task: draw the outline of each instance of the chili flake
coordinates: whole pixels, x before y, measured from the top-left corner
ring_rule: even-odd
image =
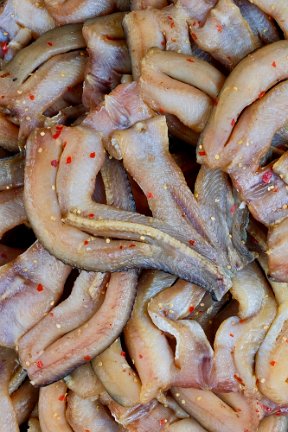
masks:
[[[64,393],[62,396],[61,394],[58,398],[59,401],[65,401],[66,397],[66,396]]]
[[[223,26],[220,24],[218,24],[216,25],[217,31],[221,33],[223,30]]]
[[[229,335],[230,337],[234,337],[234,334],[233,333],[229,333]]]
[[[271,360],[273,361],[270,361],[270,365],[272,366],[275,366],[276,365],[276,361],[275,360]]]
[[[87,216],[91,219],[94,218],[95,215],[92,213],[91,213]]]
[[[199,151],[198,155],[199,153],[199,156],[206,156],[206,152],[204,151]]]
[[[84,358],[85,361],[91,361],[92,357],[89,355],[85,355]]]
[[[7,41],[5,41],[1,43],[1,46],[4,57],[7,53],[8,51],[8,45]]]
[[[121,351],[121,356],[125,358],[126,357],[126,353],[123,351]]]
[[[167,419],[160,419],[159,423],[161,427],[162,426],[163,426],[167,423]]]
[[[30,93],[29,98],[31,101],[35,100],[35,97],[32,93],[31,95]]]
[[[52,45],[53,47],[53,42],[48,41],[47,44],[47,45],[51,47]]]
[[[60,136],[62,132],[63,128],[63,126],[62,125],[58,125],[56,126],[56,130],[55,134],[52,135],[53,140],[54,139],[58,139]]]
[[[277,65],[275,61],[273,61],[272,65],[275,69]]]
[[[0,78],[5,78],[11,75],[9,74],[11,73],[7,72],[2,75],[0,75]]]
[[[37,290],[38,292],[42,292],[44,289],[43,285],[42,284],[38,284],[37,286]]]
[[[195,40],[197,40],[198,39],[196,34],[193,32],[191,32],[191,37]]]
[[[238,383],[243,384],[243,380],[240,378],[242,377],[240,377],[236,374],[234,374],[234,378]]]
[[[189,313],[193,313],[195,309],[195,307],[194,306],[190,306],[189,309]]]
[[[234,118],[231,120],[231,125],[233,128],[236,122]]]
[[[147,194],[147,198],[150,199],[154,198],[154,196],[152,192],[148,192]]]
[[[173,28],[175,27],[175,24],[173,18],[170,16],[168,16],[168,20],[170,21],[170,27]]]
[[[187,58],[186,61],[189,62],[193,63],[194,61],[195,60],[191,58]]]
[[[265,96],[266,92],[264,91],[263,91],[259,93],[258,98],[259,99],[263,98]]]
[[[70,156],[69,155],[66,159],[66,164],[71,164],[72,160],[72,157]]]
[[[52,160],[51,162],[51,166],[56,168],[58,165],[58,161],[56,160]]]
[[[84,243],[85,246],[89,244],[89,241],[87,240],[85,240]]]
[[[235,203],[230,209],[231,216],[232,215],[235,213],[237,206]]]
[[[273,175],[272,171],[268,171],[264,173],[262,177],[262,182],[266,184],[270,183],[271,179]]]
[[[218,98],[214,98],[213,100],[212,98],[213,105],[216,106],[217,106],[219,101],[218,102]]]
[[[42,361],[40,360],[39,359],[36,363],[36,366],[40,369],[44,367],[42,366],[44,366]]]
[[[95,158],[96,157],[96,153],[95,152],[91,152],[89,156],[91,158]]]
[[[189,245],[194,246],[195,242],[195,240],[190,240],[188,241]]]
[[[161,45],[164,46],[165,46],[165,41],[161,41]]]
[[[143,355],[141,354],[139,354],[139,358],[142,359],[143,357]]]
[[[133,243],[132,242],[129,246],[129,248],[133,248],[137,246]]]

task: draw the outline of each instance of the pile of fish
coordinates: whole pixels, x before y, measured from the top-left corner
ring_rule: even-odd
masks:
[[[288,432],[288,5],[286,0],[4,0],[0,8],[0,432],[194,432]]]

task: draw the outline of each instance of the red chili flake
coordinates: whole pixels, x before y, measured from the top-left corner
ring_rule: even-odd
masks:
[[[195,240],[190,240],[188,241],[189,245],[194,246],[195,242]]]
[[[160,114],[164,114],[165,112],[165,110],[164,110],[160,107],[158,111],[159,111]]]
[[[198,39],[196,34],[193,32],[191,32],[191,37],[195,40],[197,40]]]
[[[212,98],[213,105],[216,106],[217,106],[219,101],[218,98],[214,98],[213,100]]]
[[[62,132],[63,128],[63,126],[62,125],[58,126],[60,125],[56,126],[56,130],[55,134],[52,135],[53,140],[54,139],[58,139],[60,136]]]
[[[187,58],[186,61],[189,62],[193,63],[194,61],[195,60],[191,58]]]
[[[199,151],[198,155],[199,153],[199,156],[206,156],[206,152],[204,151]]]
[[[231,120],[231,125],[233,128],[236,122],[234,118]]]
[[[44,367],[42,366],[44,366],[42,361],[40,360],[39,359],[36,363],[36,366],[40,369]]]
[[[272,171],[268,171],[264,173],[262,177],[262,182],[266,184],[269,184],[273,175]]]
[[[85,355],[84,358],[85,361],[91,361],[92,357],[89,355]]]
[[[234,378],[238,383],[243,384],[243,380],[236,374],[234,374]]]
[[[129,245],[129,248],[133,248],[137,246],[136,245],[132,243],[132,244]]]
[[[56,160],[52,160],[51,162],[51,166],[55,167],[55,169],[58,165],[58,161]]]
[[[223,26],[220,24],[218,24],[216,25],[217,31],[221,33],[223,30]]]
[[[272,191],[272,192],[276,193],[279,192],[279,188],[278,187],[274,187]]]
[[[230,337],[234,337],[234,334],[233,333],[229,333],[229,335]]]
[[[141,354],[139,354],[139,358],[142,359],[143,357],[143,355]]]
[[[0,78],[5,78],[11,75],[9,74],[11,73],[7,72],[2,75],[0,75]]]
[[[165,419],[160,419],[159,424],[161,425],[159,426],[164,426],[167,422],[167,420]]]
[[[168,20],[170,21],[170,27],[173,28],[175,27],[175,24],[173,18],[170,16],[168,16]]]
[[[154,196],[152,192],[148,192],[147,194],[147,198],[150,199],[154,198]]]
[[[189,309],[189,313],[193,313],[195,309],[195,307],[194,306],[190,306]]]
[[[231,216],[232,215],[235,213],[237,206],[235,203],[230,209]]]
[[[89,156],[91,158],[95,158],[96,157],[96,153],[95,152],[91,152]]]
[[[261,405],[263,410],[267,412],[271,412],[273,410],[271,408],[263,404],[259,404]]]
[[[277,66],[277,65],[275,61],[273,61],[272,65],[275,69]]]
[[[244,319],[240,319],[239,322],[241,324],[245,322],[245,320]]]
[[[5,42],[1,42],[1,46],[4,57],[7,53],[8,51],[8,45],[7,41],[3,41]]]
[[[71,164],[72,160],[72,157],[70,156],[69,155],[66,159],[66,164]]]
[[[123,246],[121,244],[119,247],[120,250],[123,250]]]
[[[259,99],[263,98],[265,96],[266,92],[264,91],[263,91],[259,93],[258,98]]]
[[[53,46],[53,42],[48,41],[47,43],[49,47],[50,45],[50,47]]]
[[[84,429],[84,432],[90,432],[90,429]]]
[[[29,98],[31,101],[35,100],[35,97],[32,93],[30,96],[29,94]]]
[[[243,411],[239,408],[236,408],[237,413],[238,412],[242,412]]]
[[[273,361],[270,361],[270,365],[272,366],[275,366],[276,365],[276,361],[275,360],[271,360]]]
[[[65,401],[66,397],[66,396],[64,393],[62,396],[61,394],[58,398],[59,401]]]
[[[43,285],[42,284],[38,284],[37,286],[37,290],[38,292],[42,292],[44,289]]]
[[[165,46],[165,41],[161,41],[161,45],[164,46]]]
[[[91,213],[87,216],[91,219],[94,218],[95,215],[92,213]]]
[[[125,358],[126,356],[126,352],[122,351],[121,352],[121,356]]]
[[[86,241],[85,239],[84,244],[86,247],[89,243],[89,241],[87,240]]]

